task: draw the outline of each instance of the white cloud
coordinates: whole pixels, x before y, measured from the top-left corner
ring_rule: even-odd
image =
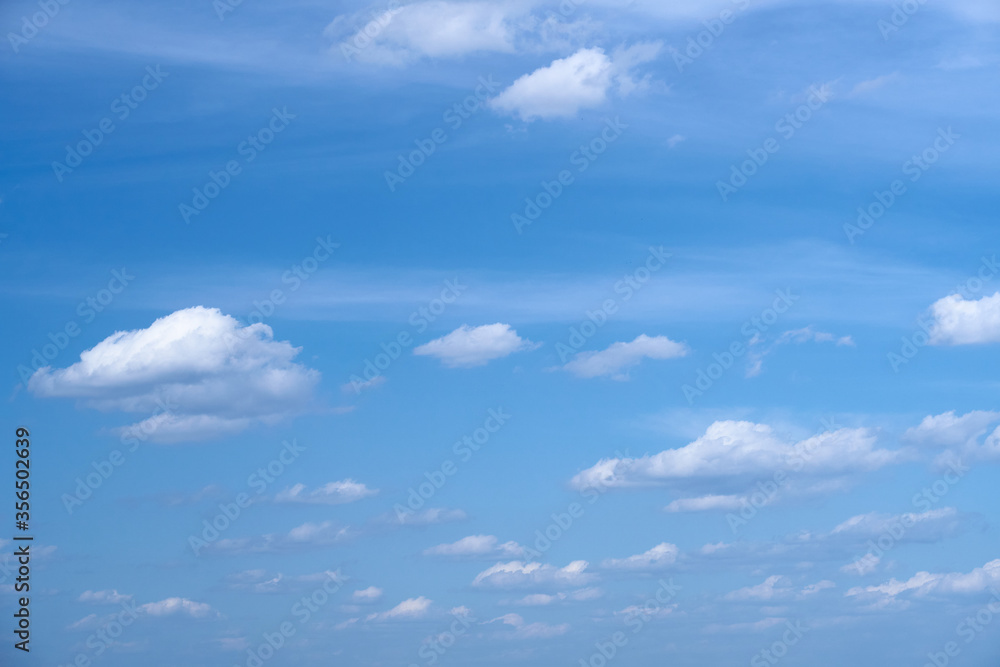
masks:
[[[396,620],[405,620],[418,619],[426,616],[430,608],[432,601],[422,596],[405,600],[389,610],[384,612],[371,614],[365,618],[366,622],[380,622]]]
[[[125,431],[145,440],[172,442],[203,439],[235,433],[257,423],[273,423],[307,409],[320,373],[293,362],[300,350],[289,343],[274,341],[271,327],[259,323],[244,327],[235,319],[215,309],[196,307],[180,310],[157,320],[146,329],[118,332],[81,354],[80,361],[64,369],[41,368],[29,379],[28,388],[38,396],[78,398],[95,409],[154,415]]]
[[[534,562],[511,561],[497,564],[478,574],[472,582],[473,586],[500,588],[510,588],[547,585],[569,587],[585,585],[593,580],[596,576],[586,572],[588,565],[587,561],[573,561],[563,568],[557,568],[551,565]]]
[[[706,495],[701,497],[681,498],[673,501],[665,507],[665,511],[673,513],[705,511],[736,510],[741,507],[744,497],[739,495]],[[770,500],[765,500],[760,506],[769,504]]]
[[[518,19],[523,16],[523,11],[513,5],[488,2],[453,2],[432,0],[411,3],[376,14],[337,17],[324,31],[327,36],[340,41],[336,49],[349,59],[392,65],[402,65],[422,57],[437,58],[456,57],[476,52],[513,52],[515,39],[519,30]],[[363,22],[360,30],[353,32],[348,26]]]
[[[898,73],[892,73],[890,74],[881,76],[868,80],[862,81],[855,85],[848,95],[850,97],[860,96],[878,89],[884,86],[894,80],[898,77]]]
[[[769,577],[763,583],[753,586],[744,588],[728,593],[724,599],[735,601],[756,600],[766,601],[789,596],[794,592],[787,578],[779,575],[774,575]]]
[[[609,376],[617,380],[628,380],[627,369],[636,366],[645,358],[662,360],[686,356],[690,350],[685,344],[675,342],[664,336],[652,337],[642,334],[630,342],[616,342],[603,351],[593,352],[581,352],[562,368],[579,377],[586,378]]]
[[[383,515],[383,522],[399,525],[425,526],[464,520],[468,515],[462,510],[442,508],[429,508],[421,511],[409,511],[396,515]]]
[[[610,569],[633,570],[655,570],[670,566],[676,562],[679,550],[676,545],[664,542],[643,553],[620,559],[607,559],[602,562],[602,567]]]
[[[901,460],[900,452],[876,448],[876,435],[868,429],[841,429],[822,433],[798,442],[790,441],[778,437],[770,426],[744,421],[718,421],[708,427],[705,434],[686,446],[638,458],[606,459],[574,476],[572,483],[576,488],[599,487],[623,487],[674,482],[695,478],[743,478],[763,475],[772,476],[775,471],[786,470],[815,475],[830,475],[861,471],[870,471]]]
[[[430,356],[440,359],[447,367],[471,367],[483,365],[492,360],[502,358],[519,351],[533,349],[538,346],[520,337],[508,324],[497,323],[473,328],[465,325],[443,337],[429,342],[416,348],[414,354],[424,356]]]
[[[930,343],[936,345],[960,345],[994,343],[1000,342],[1000,291],[991,296],[985,296],[977,300],[967,300],[957,293],[943,298],[934,303],[930,309],[932,320],[930,327]]]
[[[831,589],[836,587],[835,583],[829,580],[821,580],[819,582],[805,586],[801,591],[800,596],[810,596],[825,590]]]
[[[599,588],[592,588],[584,588],[567,593],[560,592],[553,594],[538,593],[530,594],[512,602],[512,604],[520,606],[546,606],[563,601],[586,601],[600,598],[605,593]]]
[[[249,538],[220,539],[207,545],[203,550],[231,553],[258,553],[287,551],[338,544],[350,539],[354,534],[351,528],[328,520],[317,523],[308,522],[294,528],[287,533],[275,534],[267,534]]]
[[[427,549],[422,553],[433,556],[451,556],[460,557],[475,556],[520,557],[524,555],[524,548],[511,540],[501,544],[496,536],[488,535],[475,535],[463,538],[453,543],[439,545]]]
[[[521,77],[489,102],[490,106],[499,112],[518,116],[526,121],[574,116],[582,109],[596,108],[604,104],[613,88],[624,97],[643,85],[632,78],[631,72],[636,66],[654,59],[660,51],[661,44],[638,44],[631,47],[618,49],[611,58],[600,48],[585,48]]]
[[[758,333],[748,344],[749,351],[746,377],[754,377],[761,372],[764,358],[780,346],[792,344],[799,345],[807,343],[826,343],[831,342],[838,346],[855,346],[853,339],[850,335],[838,336],[831,333],[814,330],[811,325],[800,329],[785,331],[770,345],[762,347],[765,341]]]
[[[78,601],[83,602],[88,602],[100,604],[117,604],[131,600],[133,596],[123,594],[119,594],[117,590],[111,590],[93,591],[87,590],[79,596]]]
[[[564,635],[570,628],[569,624],[552,625],[539,622],[528,624],[519,614],[511,613],[486,622],[487,624],[499,621],[516,629],[514,632],[503,636],[510,639],[541,639]]]
[[[158,617],[182,614],[197,618],[203,618],[219,615],[207,604],[195,602],[184,598],[173,597],[158,602],[148,603],[140,606],[139,609],[149,615]]]
[[[902,582],[894,579],[876,586],[856,587],[849,590],[845,595],[850,596],[882,596],[895,597],[907,592],[911,592],[918,597],[934,594],[967,594],[984,592],[1000,583],[1000,558],[987,563],[983,567],[974,569],[968,573],[955,573],[933,574],[925,571],[917,573],[908,580]]]
[[[308,492],[304,484],[297,484],[275,495],[275,502],[322,504],[333,505],[354,502],[378,494],[377,490],[369,489],[365,484],[356,482],[350,478],[342,481],[330,482],[323,486]]]
[[[365,589],[355,591],[352,595],[352,599],[358,602],[374,602],[381,598],[383,594],[383,590],[374,586],[371,586]]]
[[[939,467],[946,467],[959,461],[984,461],[1000,459],[1000,427],[995,428],[988,436],[982,438],[996,422],[1000,421],[1000,412],[988,411],[972,411],[958,417],[953,410],[945,413],[925,417],[918,426],[909,429],[902,435],[902,440],[926,447],[938,447],[948,450],[935,460]]]

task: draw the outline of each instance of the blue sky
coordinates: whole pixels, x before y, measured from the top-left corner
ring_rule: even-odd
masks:
[[[994,371],[1000,334],[996,172],[1000,9],[980,0],[944,3],[595,0],[562,3],[477,1],[105,4],[8,2],[0,13],[5,156],[0,172],[0,286],[6,318],[0,355],[10,374],[4,428],[29,427],[32,439],[32,655],[3,646],[4,664],[97,665],[687,665],[996,664],[1000,600],[996,489],[1000,434]],[[14,610],[12,559],[0,561],[5,610]]]

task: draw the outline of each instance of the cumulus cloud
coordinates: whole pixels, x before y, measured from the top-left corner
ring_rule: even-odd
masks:
[[[728,593],[724,599],[736,601],[758,600],[765,601],[788,596],[792,594],[793,590],[789,580],[785,577],[778,575],[768,577],[763,583],[757,585],[744,588]]]
[[[541,586],[570,587],[583,586],[594,580],[595,576],[587,572],[588,561],[573,561],[562,569],[551,565],[534,562],[511,561],[497,564],[478,574],[471,584],[478,587],[511,588]]]
[[[336,18],[325,30],[326,36],[340,41],[336,49],[348,59],[390,65],[402,65],[420,58],[450,58],[477,52],[513,52],[515,40],[523,23],[519,24],[525,13],[516,6],[485,2],[456,2],[431,0],[406,4],[374,14],[343,15]],[[358,31],[351,28],[359,23],[363,24]]]
[[[930,309],[931,320],[929,343],[935,345],[961,345],[995,343],[1000,341],[1000,291],[990,296],[985,296],[977,300],[967,300],[962,295],[954,294],[943,298],[934,303]]]
[[[508,324],[497,323],[475,327],[463,326],[445,336],[415,348],[414,354],[422,356],[430,356],[440,359],[447,367],[473,367],[483,365],[490,361],[505,357],[515,352],[536,348],[536,345],[522,338]]]
[[[619,458],[605,459],[572,478],[572,485],[579,489],[591,487],[606,488],[675,483],[696,479],[708,480],[743,479],[772,475],[778,470],[813,475],[831,475],[862,471],[871,471],[901,460],[901,452],[876,448],[876,435],[868,429],[840,429],[819,434],[798,442],[779,437],[770,426],[744,421],[720,421],[712,424],[701,437],[683,447],[637,458]]]
[[[645,571],[661,569],[670,566],[676,562],[679,550],[676,545],[664,542],[643,553],[620,559],[607,559],[602,562],[602,567],[610,569],[631,570],[641,570]]]
[[[902,441],[929,448],[942,448],[947,451],[936,459],[940,467],[955,466],[961,461],[986,461],[1000,459],[1000,426],[990,430],[1000,419],[1000,412],[990,411],[972,411],[958,417],[953,410],[945,413],[925,417],[918,426],[908,429],[902,436]]]
[[[511,541],[500,543],[497,537],[490,535],[473,535],[461,539],[453,543],[439,545],[426,549],[423,554],[433,556],[443,556],[460,557],[483,556],[515,558],[523,556],[525,552],[524,548],[515,542]]]
[[[206,551],[222,553],[262,553],[291,551],[339,544],[353,537],[354,533],[351,528],[328,520],[321,522],[308,522],[296,527],[285,533],[274,533],[246,538],[221,539],[201,547]]]
[[[117,604],[130,601],[133,596],[123,594],[119,594],[117,590],[111,590],[93,591],[87,590],[79,596],[78,601],[83,602],[87,602],[99,604]]]
[[[27,388],[38,396],[76,398],[94,409],[153,415],[125,431],[136,437],[157,442],[175,442],[203,439],[237,433],[256,423],[273,423],[307,409],[320,374],[293,361],[300,351],[289,343],[275,341],[270,327],[261,323],[245,326],[217,309],[196,307],[180,310],[157,320],[147,328],[115,333],[82,354],[79,361],[64,369],[41,368],[30,378]]]
[[[486,622],[488,623],[500,622],[514,628],[514,632],[501,635],[501,637],[512,639],[541,639],[564,635],[570,628],[569,624],[562,624],[554,625],[538,622],[528,624],[519,614],[511,613]]]
[[[405,600],[389,610],[384,612],[371,614],[365,618],[365,622],[381,622],[399,620],[407,620],[418,619],[426,616],[431,606],[432,601],[422,596]]]
[[[979,568],[974,568],[970,573],[930,573],[925,571],[919,572],[906,581],[899,581],[893,578],[881,585],[851,588],[845,595],[849,596],[869,597],[878,596],[896,597],[909,592],[914,596],[921,597],[933,594],[938,595],[965,594],[981,593],[1000,584],[1000,558],[989,562]]]
[[[379,491],[368,488],[365,484],[356,482],[350,478],[342,481],[329,482],[325,485],[308,492],[304,484],[297,484],[275,495],[275,502],[321,504],[332,505],[350,503],[375,495]]]
[[[357,602],[363,602],[367,603],[376,601],[381,598],[383,594],[383,590],[375,586],[371,586],[361,590],[354,591],[352,595],[352,599]]]
[[[617,91],[619,95],[627,95],[643,85],[632,77],[634,68],[655,58],[661,49],[661,44],[638,44],[631,47],[617,50],[611,57],[598,47],[581,49],[566,58],[562,58],[521,77],[490,101],[490,107],[502,113],[518,116],[526,121],[574,116],[582,109],[596,108],[604,104],[610,92]]]
[[[652,337],[642,334],[630,342],[615,342],[605,350],[594,352],[581,352],[562,368],[579,377],[588,378],[608,376],[616,380],[625,380],[629,378],[627,369],[636,366],[645,358],[662,360],[686,356],[690,350],[685,344],[675,342],[664,336]]]
[[[140,606],[139,609],[150,616],[159,617],[181,614],[196,618],[203,618],[219,615],[209,604],[195,602],[185,598],[173,597],[158,602],[148,603]]]

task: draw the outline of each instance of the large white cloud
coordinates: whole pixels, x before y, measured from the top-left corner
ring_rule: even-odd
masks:
[[[447,367],[471,367],[483,365],[490,361],[507,356],[515,352],[528,349],[533,349],[536,345],[520,337],[508,324],[497,323],[475,327],[463,326],[445,336],[415,348],[414,355],[431,356],[440,359]]]
[[[685,344],[673,341],[664,336],[649,336],[643,333],[630,342],[615,342],[605,350],[594,352],[581,352],[562,368],[579,377],[588,378],[609,376],[617,380],[628,380],[627,369],[636,366],[645,358],[662,360],[686,356],[689,350]]]
[[[41,368],[29,379],[28,388],[38,396],[78,398],[95,409],[154,415],[127,430],[140,438],[161,442],[196,440],[239,432],[256,423],[273,423],[308,408],[320,374],[293,361],[300,351],[288,342],[275,341],[270,327],[261,323],[245,326],[217,309],[195,307],[174,312],[153,322],[148,328],[115,333],[82,354],[79,361],[64,369]]]
[[[518,116],[524,120],[544,119],[575,116],[580,110],[599,107],[608,99],[609,93],[616,89],[620,95],[627,95],[641,85],[632,78],[632,70],[640,64],[654,59],[660,50],[660,44],[639,44],[632,47],[617,49],[611,57],[598,47],[580,49],[568,57],[562,58],[521,77],[490,101],[490,106],[497,111]]]
[[[637,458],[621,458],[605,459],[576,475],[571,482],[576,488],[599,487],[622,487],[667,483],[695,479],[748,478],[773,475],[777,471],[796,472],[812,475],[833,475],[859,471],[870,471],[901,460],[902,452],[876,448],[876,434],[865,428],[828,431],[797,442],[779,437],[770,426],[744,421],[720,421],[712,424],[701,437],[683,447]]]
[[[934,303],[930,309],[932,320],[930,328],[930,343],[938,345],[959,345],[993,343],[1000,342],[1000,291],[990,296],[985,296],[977,300],[968,300],[957,293],[943,298]]]
[[[894,578],[880,585],[852,588],[845,594],[849,596],[884,596],[895,597],[908,592],[920,597],[932,594],[967,594],[984,592],[991,588],[1000,585],[1000,558],[987,563],[979,568],[974,568],[970,573],[933,573],[922,571],[905,581],[899,581]]]

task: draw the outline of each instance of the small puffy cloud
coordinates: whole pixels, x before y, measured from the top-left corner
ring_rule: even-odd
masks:
[[[990,296],[985,296],[977,300],[967,300],[962,295],[954,294],[940,299],[931,306],[930,344],[955,346],[961,345],[995,343],[1000,342],[1000,291]]]
[[[810,596],[825,590],[831,589],[836,587],[835,583],[829,580],[822,580],[816,583],[808,585],[803,588],[800,594],[802,596]]]
[[[426,549],[423,554],[433,556],[470,557],[475,556],[483,556],[517,558],[524,555],[525,549],[515,542],[509,541],[501,544],[496,536],[488,535],[473,535],[461,539],[453,543],[439,545]]]
[[[153,415],[123,431],[135,437],[156,442],[181,442],[234,434],[258,423],[273,423],[308,409],[320,373],[294,362],[300,350],[287,342],[274,341],[271,328],[261,323],[243,326],[234,317],[201,306],[180,310],[154,321],[148,328],[115,333],[82,354],[79,361],[64,369],[41,368],[29,379],[28,389],[38,396],[76,398],[88,406],[100,410]]]
[[[860,576],[864,576],[875,571],[881,562],[881,558],[871,553],[869,553],[838,569],[842,572]]]
[[[602,567],[610,569],[631,570],[637,570],[644,571],[661,569],[670,566],[676,562],[679,550],[676,545],[664,542],[643,553],[620,559],[607,559],[602,562]]]
[[[974,568],[970,573],[949,573],[933,574],[925,571],[917,573],[907,581],[899,581],[894,578],[887,582],[876,586],[856,587],[849,590],[845,595],[849,596],[868,597],[879,596],[896,597],[904,593],[911,593],[918,597],[930,595],[970,594],[984,592],[1000,584],[1000,559],[989,562],[980,568]]]
[[[440,359],[446,367],[473,367],[483,365],[490,361],[505,357],[515,352],[536,348],[536,345],[522,338],[508,324],[497,323],[475,327],[465,325],[443,337],[429,342],[416,348],[414,354],[422,356],[430,356]]]
[[[769,576],[764,582],[755,586],[747,587],[728,593],[724,598],[728,600],[737,601],[757,600],[766,601],[789,596],[794,592],[787,578],[779,575]]]
[[[196,618],[204,618],[218,615],[209,604],[195,602],[185,598],[173,597],[158,602],[148,603],[140,606],[139,610],[150,616],[159,617],[181,614]]]
[[[947,450],[935,460],[940,468],[950,468],[957,473],[964,475],[966,469],[961,462],[978,461],[987,461],[1000,459],[1000,427],[992,428],[1000,419],[1000,412],[988,411],[973,411],[958,417],[954,411],[925,417],[918,426],[908,429],[902,436],[903,441],[930,448],[942,448]]]
[[[615,90],[624,97],[644,85],[633,78],[632,72],[638,65],[653,60],[661,49],[661,44],[638,44],[631,47],[618,49],[610,57],[600,48],[585,48],[519,78],[489,103],[492,108],[502,113],[518,116],[526,121],[575,116],[579,110],[599,107],[607,100],[609,92]]]
[[[898,77],[898,73],[892,73],[887,75],[879,76],[869,80],[862,81],[855,85],[848,95],[850,97],[856,97],[879,89],[883,87],[894,80]]]
[[[519,614],[511,613],[487,622],[487,624],[498,621],[515,629],[513,633],[509,633],[501,636],[510,639],[543,639],[563,635],[570,629],[569,624],[554,625],[538,622],[528,624]]]
[[[621,458],[605,459],[572,478],[572,485],[579,489],[591,487],[608,488],[677,483],[695,479],[738,480],[772,475],[777,471],[788,471],[815,476],[828,476],[861,471],[871,471],[902,460],[901,452],[876,448],[876,434],[864,428],[827,431],[798,442],[779,437],[770,426],[744,421],[718,421],[709,426],[704,435],[685,446],[638,458]]]
[[[133,597],[132,595],[119,594],[117,590],[111,590],[93,591],[87,590],[79,596],[78,601],[100,604],[117,604],[130,601]]]
[[[686,356],[690,349],[684,344],[673,341],[664,336],[652,337],[642,334],[630,342],[615,342],[605,350],[594,352],[581,352],[562,368],[579,377],[588,378],[607,376],[617,380],[628,380],[627,369],[636,366],[645,358],[663,360]]]
[[[585,585],[594,580],[595,576],[587,572],[588,561],[573,561],[562,569],[551,565],[534,562],[511,561],[497,564],[478,574],[471,584],[477,587],[510,588],[540,586],[573,587]]]
[[[367,622],[380,622],[400,620],[407,620],[418,619],[426,616],[431,606],[432,601],[422,596],[405,600],[389,610],[384,612],[371,614],[364,620]]]
[[[303,503],[332,505],[350,503],[375,495],[379,491],[368,488],[365,484],[356,482],[350,478],[342,481],[330,482],[323,486],[308,492],[304,484],[297,484],[275,495],[275,502],[292,503]]]
[[[409,510],[393,515],[383,515],[382,520],[386,523],[391,523],[399,525],[420,526],[433,525],[463,520],[467,518],[467,514],[462,510],[442,508],[429,508],[418,511]]]
[[[285,533],[275,533],[246,538],[221,539],[200,548],[208,552],[237,554],[248,553],[266,553],[290,551],[340,544],[355,535],[351,528],[328,520],[316,523],[308,522],[296,527]]]
[[[354,591],[352,595],[352,599],[357,602],[362,602],[367,603],[376,601],[382,597],[383,593],[382,589],[373,586],[360,590]]]

